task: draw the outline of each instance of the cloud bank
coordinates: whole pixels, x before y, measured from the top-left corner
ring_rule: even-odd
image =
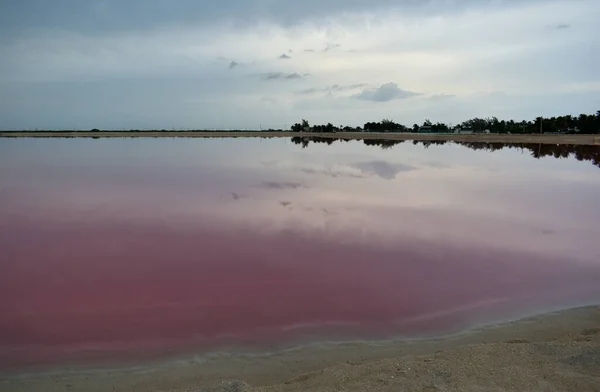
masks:
[[[201,2],[184,0],[175,3],[156,0],[84,2],[72,0],[45,1],[0,2],[0,128],[10,129],[173,128],[281,128],[305,118],[312,123],[359,125],[389,117],[406,124],[420,123],[425,119],[455,123],[474,116],[522,119],[561,114],[594,113],[600,106],[600,78],[596,69],[600,58],[600,36],[595,15],[600,14],[600,2],[583,0],[477,0],[435,1],[339,0],[295,2],[283,0]]]
[[[365,89],[360,93],[356,95],[356,98],[363,100],[375,102],[385,102],[398,99],[404,99],[413,97],[420,94],[413,92],[405,90],[399,88],[397,84],[390,82],[385,84],[378,88],[372,89]]]

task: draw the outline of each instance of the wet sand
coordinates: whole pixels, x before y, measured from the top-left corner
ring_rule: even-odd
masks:
[[[111,369],[81,370],[66,370],[34,374],[5,374],[0,377],[0,391],[19,391],[167,391],[171,392],[194,391],[332,391],[336,390],[429,391],[600,391],[600,306],[590,306],[539,315],[511,322],[481,328],[442,338],[315,344],[285,349],[273,349],[269,352],[247,352],[225,351],[131,368],[123,367]]]
[[[600,136],[594,135],[537,135],[533,134],[523,135],[499,134],[444,134],[389,133],[355,132],[320,133],[313,133],[280,131],[140,131],[136,132],[126,131],[102,131],[98,132],[82,131],[37,131],[33,132],[9,131],[0,132],[0,137],[129,137],[192,137],[197,138],[216,137],[220,138],[241,137],[313,137],[359,139],[414,140],[429,140],[469,142],[526,143],[559,144],[584,145],[600,145]]]

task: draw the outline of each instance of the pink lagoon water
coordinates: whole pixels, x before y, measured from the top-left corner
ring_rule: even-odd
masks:
[[[358,141],[311,145],[306,148],[283,139],[189,140],[185,139],[51,140],[0,140],[0,369],[123,358],[156,358],[162,355],[229,347],[260,346],[332,339],[414,337],[455,332],[479,324],[551,309],[600,302],[600,247],[597,236],[600,219],[600,169],[597,162],[549,156],[534,160],[530,150],[514,148],[489,153],[451,144],[426,148],[406,142],[384,150]]]

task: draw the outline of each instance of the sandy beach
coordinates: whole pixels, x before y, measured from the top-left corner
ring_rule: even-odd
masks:
[[[429,339],[324,343],[284,349],[275,348],[268,352],[250,352],[223,351],[141,366],[83,370],[66,369],[37,373],[3,374],[0,378],[0,390],[5,391],[149,391],[175,392],[210,391],[358,391],[370,390],[397,391],[600,391],[600,306],[590,306],[539,315],[497,325],[484,327],[445,337]]]
[[[589,145],[600,145],[600,136],[594,135],[565,135],[545,134],[541,135],[531,134],[522,135],[506,134],[435,134],[401,133],[346,132],[325,133],[278,131],[136,131],[101,131],[97,132],[83,131],[37,131],[33,132],[17,131],[0,131],[0,137],[10,138],[23,137],[55,137],[59,138],[70,137],[80,137],[87,138],[91,137],[102,138],[127,137],[174,137],[207,138],[264,137],[268,138],[287,137],[305,137],[340,138],[356,140],[371,139],[400,140],[424,140],[470,142],[506,143],[531,143],[554,144]]]

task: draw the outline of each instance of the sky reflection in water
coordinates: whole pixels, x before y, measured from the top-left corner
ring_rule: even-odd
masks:
[[[548,157],[533,160],[530,150],[477,151],[451,144],[426,148],[407,142],[385,149],[357,142],[313,143],[304,148],[285,139],[197,139],[47,140],[0,140],[0,331],[0,366],[8,367],[136,352],[153,356],[160,352],[226,344],[269,343],[323,337],[421,335],[459,330],[470,325],[539,310],[600,301],[600,248],[595,234],[600,220],[600,171],[595,163]],[[597,153],[596,147],[586,147],[586,155]]]

